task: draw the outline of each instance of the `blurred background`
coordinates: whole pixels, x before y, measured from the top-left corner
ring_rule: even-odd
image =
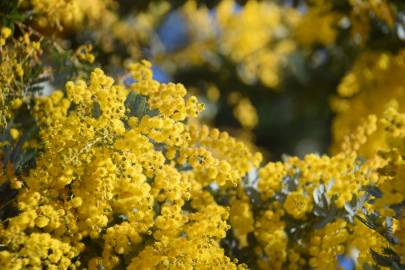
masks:
[[[400,1],[359,1],[345,0],[323,1],[169,1],[144,1],[137,3],[128,1],[120,1],[114,12],[119,13],[119,20],[111,19],[114,23],[103,23],[107,26],[88,32],[71,31],[69,40],[95,44],[98,62],[110,66],[110,72],[119,74],[123,71],[116,68],[128,59],[148,59],[153,63],[155,78],[160,81],[181,82],[205,103],[207,109],[202,116],[202,121],[228,131],[263,151],[269,160],[279,160],[283,154],[303,156],[307,153],[328,153],[332,141],[331,126],[334,114],[333,105],[339,95],[337,88],[342,79],[355,63],[357,58],[366,51],[386,51],[395,53],[403,47],[405,38],[404,25],[404,3]]]
[[[332,132],[334,119],[342,110],[343,103],[356,97],[361,91],[350,91],[357,87],[351,78],[344,80],[364,54],[370,55],[363,65],[379,57],[379,53],[397,54],[404,47],[405,35],[405,0],[311,0],[237,1],[231,0],[213,1],[170,1],[92,0],[84,1],[72,0],[64,4],[49,6],[39,4],[35,1],[2,1],[0,6],[8,15],[0,15],[5,26],[16,11],[18,19],[30,20],[38,32],[44,35],[51,35],[74,54],[84,61],[89,53],[94,54],[96,61],[88,61],[91,67],[100,66],[107,67],[107,71],[119,78],[125,78],[125,63],[147,59],[152,62],[155,79],[164,82],[181,82],[206,105],[201,121],[228,131],[264,153],[267,160],[279,160],[283,154],[303,156],[307,153],[329,153],[332,145],[338,143]],[[47,82],[61,88],[67,78],[71,78],[72,64],[57,53],[49,56],[49,66],[59,72]],[[21,15],[25,8],[34,12]]]

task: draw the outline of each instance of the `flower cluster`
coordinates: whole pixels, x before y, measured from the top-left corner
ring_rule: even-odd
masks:
[[[390,102],[395,100],[401,109],[404,102],[404,78],[402,75],[405,69],[405,51],[401,50],[395,55],[384,52],[378,53],[366,53],[359,58],[349,73],[345,75],[338,87],[337,91],[339,96],[333,100],[332,105],[337,114],[333,124],[333,130],[334,142],[333,149],[338,153],[346,135],[351,133],[367,118],[372,114],[380,118],[384,115],[383,114]],[[378,150],[386,149],[384,130],[380,122],[377,122],[377,131],[372,134],[368,140],[359,150],[363,156],[370,157]]]
[[[72,0],[74,1],[66,0],[59,1],[53,0],[25,0],[21,1],[18,1],[18,8],[25,10],[30,10],[34,15],[35,24],[42,28],[50,28],[55,27],[61,30],[64,28],[74,28],[81,27],[85,21],[92,23],[96,23],[101,20],[101,19],[104,14],[109,12],[113,2],[112,0],[100,0],[82,1]]]
[[[23,98],[28,95],[26,86],[35,79],[29,77],[34,75],[30,74],[30,70],[37,65],[41,54],[41,47],[40,42],[35,40],[29,33],[26,33],[17,39],[14,39],[12,35],[12,30],[8,27],[4,26],[1,28],[0,39],[0,128],[4,128],[9,120],[12,119],[13,111],[19,108],[24,103]]]
[[[311,270],[338,269],[340,258],[350,258],[358,270],[405,269],[405,184],[405,113],[402,108],[405,103],[405,50],[397,43],[401,39],[400,16],[393,1],[281,1],[276,4],[269,1],[247,1],[244,5],[232,0],[223,0],[212,6],[192,0],[173,6],[164,1],[149,3],[106,0],[25,0],[0,2],[0,265],[2,269],[235,269],[306,269]],[[234,137],[242,128],[247,139],[263,132],[258,123],[260,115],[265,115],[276,130],[284,120],[292,121],[303,111],[303,118],[318,112],[314,105],[308,112],[304,103],[319,96],[331,101],[327,122],[331,124],[331,154],[306,153],[301,156],[285,155],[279,160],[258,151],[263,144],[257,146]],[[395,28],[398,33],[386,49],[376,50],[375,35],[389,36]],[[178,30],[184,43],[172,48],[164,39]],[[287,109],[297,101],[306,109]],[[172,19],[178,25],[169,32],[166,28]],[[325,82],[333,88],[333,93],[324,93]],[[167,78],[159,78],[159,67],[166,71]],[[237,128],[225,120],[230,116],[238,124]],[[275,108],[269,108],[266,99],[275,100]],[[296,136],[280,128],[283,137]],[[218,113],[217,121],[208,115]],[[184,81],[186,85],[167,81]],[[194,82],[193,71],[199,76]],[[311,129],[304,124],[300,128]]]
[[[0,237],[6,249],[1,252],[1,264],[7,268],[46,267],[53,269],[75,269],[85,265],[92,269],[103,267],[110,269],[125,263],[129,269],[150,269],[169,265],[174,268],[205,267],[239,267],[224,255],[218,244],[229,228],[226,221],[229,214],[227,208],[217,204],[211,195],[203,189],[211,184],[226,185],[236,185],[245,174],[261,161],[260,155],[254,155],[241,143],[237,142],[226,133],[205,126],[199,127],[186,125],[185,118],[196,116],[202,107],[195,97],[184,98],[186,91],[181,84],[161,84],[153,80],[148,61],[130,66],[135,81],[129,89],[117,84],[99,69],[92,72],[89,83],[81,80],[66,83],[66,94],[60,91],[53,92],[51,96],[37,99],[34,111],[39,126],[43,150],[36,159],[36,167],[26,176],[21,179],[23,185],[17,198],[18,215],[8,219],[8,225],[1,228]],[[147,109],[140,115],[134,116],[126,104],[131,94],[144,99]],[[102,246],[98,252],[87,250],[91,243]],[[134,256],[135,248],[138,254]]]

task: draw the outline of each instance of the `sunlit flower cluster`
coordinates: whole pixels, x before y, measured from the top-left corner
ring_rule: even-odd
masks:
[[[149,62],[143,62],[129,66],[135,80],[129,89],[115,83],[98,68],[91,74],[89,83],[81,80],[66,83],[66,94],[60,91],[53,92],[51,96],[37,99],[34,111],[39,125],[43,151],[37,158],[35,169],[21,179],[24,184],[19,193],[17,206],[21,214],[8,220],[8,225],[1,228],[1,241],[8,248],[1,252],[1,263],[10,268],[21,269],[31,266],[59,269],[80,268],[83,264],[92,269],[103,267],[110,269],[122,263],[127,264],[129,269],[148,269],[167,266],[183,268],[205,266],[238,268],[217,245],[229,228],[226,221],[229,215],[227,208],[220,206],[204,188],[213,183],[220,185],[236,185],[245,174],[261,161],[260,155],[253,155],[242,143],[238,143],[226,133],[205,126],[199,127],[188,126],[184,121],[188,117],[196,116],[202,107],[195,97],[184,98],[187,90],[180,84],[160,84],[152,79]],[[131,94],[144,99],[147,110],[142,114],[135,117],[125,105]],[[98,242],[103,246],[98,253],[87,253],[86,246]],[[133,256],[134,249],[139,249],[139,255]],[[196,253],[197,247],[201,248],[200,253]]]
[[[191,0],[172,7],[165,0],[141,5],[137,11],[124,9],[132,4],[111,0],[25,0],[0,4],[0,269],[86,269],[90,270],[139,269],[210,269],[311,270],[338,269],[342,258],[351,259],[356,269],[375,270],[405,269],[405,110],[405,50],[401,47],[387,50],[365,49],[374,34],[370,29],[377,19],[387,34],[398,26],[391,1],[385,0],[360,1],[349,0],[341,6],[333,1],[315,0],[304,4],[263,1],[248,1],[242,5],[233,0],[223,0],[214,5]],[[325,86],[324,80],[333,85],[334,93],[324,95],[322,102],[329,105],[327,120],[331,125],[331,154],[311,152],[301,156],[286,155],[274,160],[251,141],[259,129],[259,116],[267,113],[283,119],[293,118],[303,110],[284,111],[283,103],[274,111],[256,102],[263,97],[293,103],[308,94],[309,98],[317,98],[309,88]],[[164,43],[165,19],[179,23],[185,41],[174,49]],[[238,124],[219,128],[215,120],[225,121],[229,116]],[[193,80],[190,69],[201,78],[186,87],[178,79]],[[223,119],[204,118],[204,109],[207,115],[221,109]],[[348,48],[355,50],[345,56],[356,58],[335,62]],[[260,96],[252,96],[255,88],[281,91],[262,91]],[[167,78],[158,80],[158,68],[165,70]],[[337,75],[330,78],[316,77],[336,70]],[[244,131],[246,142],[233,136]],[[282,130],[276,131],[285,136],[296,136]],[[284,83],[291,92],[281,92]],[[308,92],[296,94],[295,88]],[[3,15],[3,8],[11,13]]]

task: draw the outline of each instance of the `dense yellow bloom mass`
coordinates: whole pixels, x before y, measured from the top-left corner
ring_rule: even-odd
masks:
[[[54,91],[50,97],[38,98],[35,109],[44,149],[37,159],[36,168],[23,178],[24,186],[18,196],[18,208],[21,212],[18,216],[10,218],[7,225],[1,228],[0,237],[7,249],[1,252],[1,264],[14,269],[22,269],[32,265],[57,269],[78,268],[83,264],[94,270],[102,266],[110,269],[129,258],[129,269],[149,269],[163,267],[174,269],[194,267],[200,268],[237,267],[224,253],[217,243],[228,229],[228,209],[218,205],[203,188],[212,183],[236,185],[245,174],[261,161],[260,155],[254,155],[243,145],[223,132],[205,127],[188,126],[184,120],[188,117],[197,115],[202,108],[195,97],[184,98],[186,91],[182,85],[162,84],[152,80],[149,62],[143,62],[130,67],[135,81],[129,90],[115,83],[98,68],[92,73],[89,83],[81,80],[66,83],[66,95],[60,91]],[[125,101],[131,92],[146,98],[149,112],[157,110],[158,114],[135,116],[128,116]],[[102,241],[101,253],[87,254],[84,247],[90,242]],[[138,256],[132,256],[134,249],[140,250]],[[53,252],[42,255],[42,248]],[[73,259],[80,255],[81,260]]]
[[[405,52],[398,41],[403,38],[402,14],[390,0],[302,1],[271,2],[222,0],[213,6],[193,0],[171,7],[169,2],[161,1],[146,4],[127,1],[101,0],[23,0],[0,2],[0,269],[134,269],[191,269],[330,270],[339,268],[339,257],[352,257],[357,269],[401,269],[405,267],[405,184],[405,80]],[[332,155],[309,153],[300,158],[286,155],[281,160],[262,164],[262,154],[255,151],[257,147],[232,137],[233,122],[223,131],[209,125],[232,116],[251,137],[264,131],[258,124],[259,114],[280,115],[280,121],[309,118],[319,110],[295,109],[288,104],[299,103],[333,85],[320,101],[333,92]],[[146,56],[176,80],[183,78],[198,90],[188,91],[182,83],[163,83],[155,80],[151,62],[141,59]],[[172,49],[162,33],[173,18],[185,43]],[[198,118],[205,106],[225,113],[223,119]],[[280,102],[273,111],[266,106],[266,101],[256,104],[263,96]],[[270,92],[252,93],[256,87],[268,89],[287,89],[282,93]],[[392,47],[375,42],[381,36],[389,36]],[[347,71],[351,55],[358,56]],[[114,77],[107,76],[103,70],[111,71]],[[201,85],[206,97],[197,89]],[[343,75],[335,90],[335,83]]]
[[[261,214],[257,219],[255,226],[255,233],[260,245],[256,248],[256,252],[260,254],[260,258],[258,264],[262,269],[282,269],[282,267],[287,258],[287,252],[288,236],[284,229],[285,227],[285,222],[281,218],[284,213],[282,209],[277,209],[279,205],[275,204],[274,207],[274,211],[270,209]]]
[[[284,269],[283,266],[288,266],[288,269],[301,269],[304,265],[308,265],[315,269],[335,269],[337,265],[336,257],[356,250],[359,254],[357,259],[359,267],[365,263],[372,264],[373,260],[370,249],[379,252],[389,244],[386,239],[365,225],[359,220],[354,220],[342,218],[346,215],[362,215],[357,206],[351,206],[352,202],[367,195],[363,187],[378,184],[382,181],[376,169],[384,163],[373,160],[363,163],[356,157],[355,151],[347,151],[332,157],[312,155],[308,155],[302,160],[292,157],[283,162],[269,163],[259,171],[258,187],[261,197],[260,208],[254,212],[254,234],[260,243],[256,250],[259,257],[257,264],[263,269]],[[385,200],[371,207],[383,207],[392,203]],[[384,194],[393,194],[388,190],[383,190]],[[348,211],[345,215],[338,218],[339,214]],[[369,240],[364,239],[365,234],[369,235]],[[389,187],[395,186],[390,183]]]
[[[370,245],[362,241],[361,235],[373,231],[356,220],[352,224],[337,216],[327,223],[328,211],[343,211],[354,199],[365,195],[361,187],[378,183],[386,195],[373,208],[395,203],[404,198],[394,199],[392,185],[383,186],[393,177],[381,175],[381,183],[372,163],[361,164],[357,159],[355,148],[332,157],[309,155],[302,160],[292,157],[283,162],[269,163],[259,170],[258,189],[262,205],[254,205],[243,185],[238,188],[237,195],[232,191],[253,171],[260,167],[261,154],[251,152],[249,148],[226,133],[203,125],[187,123],[187,118],[196,116],[202,109],[202,105],[179,84],[162,84],[153,80],[149,62],[144,61],[128,66],[134,81],[129,88],[116,83],[99,68],[93,71],[88,82],[80,79],[66,83],[66,92],[55,91],[48,97],[37,98],[34,109],[43,147],[36,160],[36,167],[22,178],[16,205],[20,213],[10,218],[0,227],[0,238],[5,248],[0,253],[0,262],[9,269],[23,269],[29,267],[57,269],[101,268],[112,269],[120,264],[132,269],[216,269],[220,268],[245,269],[245,265],[236,262],[226,256],[220,243],[230,228],[239,241],[239,248],[251,248],[258,257],[257,264],[262,269],[282,269],[287,263],[290,269],[299,269],[304,265],[311,265],[314,269],[335,268],[337,256],[354,249],[360,252],[359,261],[369,263],[373,260],[369,250]],[[393,107],[386,111],[383,123],[394,139],[403,136],[401,115]],[[229,208],[219,204],[209,190],[214,183],[218,192],[231,193]],[[130,102],[131,96],[143,101],[144,110],[134,114]],[[375,233],[372,248],[380,251],[387,241]],[[89,250],[90,245],[100,245],[100,250]],[[251,234],[257,241],[257,246],[251,246]],[[305,232],[307,225],[316,228]]]

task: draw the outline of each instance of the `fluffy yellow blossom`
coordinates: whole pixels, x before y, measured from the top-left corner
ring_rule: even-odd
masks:
[[[12,31],[9,27],[5,27],[3,26],[0,31],[0,47],[5,45],[7,41],[7,39],[11,36],[12,32]]]
[[[264,199],[267,199],[273,197],[277,191],[281,190],[282,183],[281,179],[282,179],[287,175],[287,171],[284,165],[280,162],[270,162],[260,170],[259,174],[259,178],[258,187]]]
[[[76,54],[78,59],[82,61],[90,63],[90,64],[94,62],[95,58],[95,57],[92,53],[93,46],[90,44],[85,44],[87,45],[83,45],[78,48],[75,53]]]
[[[190,129],[191,142],[196,145],[200,145],[206,148],[208,150],[198,149],[194,150],[190,149],[186,149],[180,152],[180,159],[189,158],[198,158],[195,161],[198,173],[202,173],[201,180],[205,182],[214,179],[219,185],[231,184],[231,183],[235,185],[240,182],[243,176],[255,167],[258,167],[262,159],[261,153],[252,153],[246,145],[232,137],[231,138],[227,132],[221,132],[217,129],[210,129],[206,126],[196,126],[192,125]],[[198,164],[205,164],[199,168]],[[204,175],[208,175],[208,177],[204,177]]]
[[[298,217],[306,211],[310,209],[312,199],[306,201],[304,194],[307,194],[308,198],[312,197],[312,193],[322,184],[329,186],[331,187],[327,192],[328,196],[337,198],[335,202],[338,207],[343,207],[345,203],[352,199],[353,194],[362,194],[361,187],[370,183],[375,179],[373,174],[368,168],[368,166],[360,166],[354,154],[342,154],[332,157],[320,156],[312,154],[306,156],[303,160],[293,157],[290,158],[283,163],[269,163],[262,170],[259,175],[259,181],[258,186],[264,199],[271,198],[284,187],[287,187],[286,181],[294,181],[294,185],[296,185],[300,194],[293,193],[287,207],[291,212]],[[303,207],[294,209],[295,198],[298,199],[297,203]]]
[[[308,210],[310,210],[309,200],[306,196],[301,193],[295,192],[290,192],[287,196],[287,197],[284,203],[284,207],[287,213],[291,215],[295,218],[303,218]]]
[[[238,119],[242,126],[247,128],[249,129],[253,128],[257,125],[258,121],[258,118],[257,113],[255,107],[251,104],[250,100],[246,98],[242,98],[238,103],[234,109],[234,114],[237,119]]]
[[[9,251],[1,251],[0,258],[1,265],[7,269],[24,269],[28,267],[35,269],[41,269],[44,264],[50,269],[67,269],[71,268],[76,269],[75,265],[71,265],[71,260],[79,253],[68,244],[54,238],[48,233],[33,233],[28,236],[24,236],[23,241],[24,245],[16,250],[16,254]]]
[[[238,238],[240,242],[240,247],[242,248],[248,246],[247,237],[248,234],[254,231],[254,219],[252,211],[249,203],[245,195],[242,199],[232,198],[230,202],[230,221],[233,231]]]
[[[346,227],[346,222],[341,220],[334,222],[327,225],[322,229],[318,231],[315,231],[313,235],[310,240],[310,245],[308,248],[309,254],[312,256],[309,260],[309,265],[315,269],[335,269],[337,265],[336,257],[343,254],[345,250],[344,244],[347,240],[349,236],[349,233]],[[361,252],[365,252],[362,249]]]
[[[11,136],[13,140],[17,140],[19,138],[20,134],[21,133],[17,130],[19,129],[11,128],[10,131],[10,136]]]
[[[258,248],[256,252],[259,253],[261,259],[258,263],[262,269],[269,269],[270,266],[274,269],[282,269],[283,265],[287,258],[287,235],[284,229],[286,224],[280,219],[284,212],[281,210],[267,210],[259,217],[255,225],[255,235],[260,243],[260,248]],[[274,204],[275,208],[277,209],[277,204]]]
[[[186,99],[184,98],[187,92],[183,85],[170,83],[166,85],[157,83],[156,81],[152,81],[152,73],[150,69],[151,64],[144,60],[143,62],[129,65],[129,69],[132,75],[137,82],[138,83],[133,84],[132,89],[136,91],[140,94],[148,97],[149,105],[151,109],[158,109],[163,116],[169,117],[176,121],[184,120],[188,114],[192,116],[198,116],[196,115],[204,109],[203,104],[197,101],[196,97],[192,96]]]
[[[8,27],[2,27],[1,30],[1,37],[5,39],[9,38],[11,36],[12,32],[12,30]]]

